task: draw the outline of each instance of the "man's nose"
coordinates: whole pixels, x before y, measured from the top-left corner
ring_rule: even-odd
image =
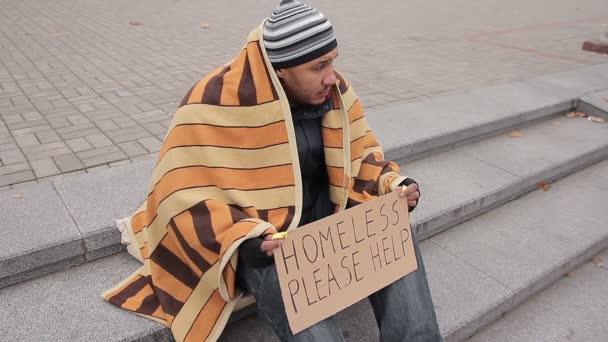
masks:
[[[336,76],[334,71],[332,67],[328,72],[328,73],[323,79],[323,85],[328,86],[334,85],[336,82]]]

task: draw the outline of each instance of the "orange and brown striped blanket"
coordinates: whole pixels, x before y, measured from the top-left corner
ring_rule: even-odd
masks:
[[[250,33],[246,44],[234,60],[203,78],[188,92],[175,114],[159,154],[149,185],[147,199],[132,217],[117,222],[130,252],[144,264],[125,280],[103,293],[103,298],[114,305],[162,323],[169,327],[177,341],[217,340],[242,293],[235,285],[238,246],[246,239],[295,228],[299,222],[302,200],[302,186],[295,135],[288,101],[261,43],[261,29],[257,28]],[[384,161],[382,149],[369,128],[359,101],[352,88],[342,76],[338,74],[338,82],[333,90],[334,108],[322,118],[322,132],[326,163],[330,182],[330,198],[338,211],[388,192],[403,180],[395,163]]]

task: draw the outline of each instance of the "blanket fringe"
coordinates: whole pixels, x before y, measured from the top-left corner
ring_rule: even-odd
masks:
[[[135,238],[132,232],[131,225],[131,217],[127,218],[120,219],[115,221],[117,229],[120,231],[121,237],[121,243],[127,246],[128,253],[143,263],[144,260],[141,256],[139,248],[135,242],[134,244]]]

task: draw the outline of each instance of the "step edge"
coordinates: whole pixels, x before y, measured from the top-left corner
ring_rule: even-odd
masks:
[[[47,275],[65,270],[65,269],[83,264],[87,262],[83,254],[79,254],[37,267],[29,269],[23,272],[13,274],[9,276],[0,279],[0,290],[15,285]]]
[[[584,98],[580,98],[576,107],[577,111],[585,113],[589,115],[592,115],[601,117],[605,119],[608,119],[608,113],[605,109],[601,108],[595,103],[593,101],[589,101]],[[608,102],[607,104],[607,110],[608,108]]]
[[[48,244],[40,248],[30,249],[9,257],[0,261],[0,266],[4,267],[11,266],[12,263],[17,265],[11,273],[0,276],[0,289],[12,285],[42,276],[55,271],[44,272],[43,269],[47,267],[53,268],[53,264],[64,263],[68,264],[75,258],[84,258],[84,249],[82,245],[82,241],[79,237],[78,239],[70,239],[57,244]],[[18,264],[28,264],[25,268]],[[17,283],[12,279],[20,279]]]
[[[604,236],[589,244],[582,248],[577,252],[561,260],[556,266],[537,278],[530,281],[526,286],[516,290],[513,290],[513,294],[506,299],[498,303],[479,315],[469,322],[451,330],[443,339],[447,342],[455,342],[464,341],[485,327],[489,325],[507,313],[515,309],[526,300],[545,289],[557,281],[564,275],[576,268],[608,246],[608,233]]]
[[[602,161],[608,158],[608,144],[595,149],[559,164],[555,164],[536,173],[528,175],[502,187],[466,202],[425,218],[424,221],[414,223],[412,228],[420,241],[438,234],[466,221],[498,207],[508,202],[523,196],[528,193],[537,189],[537,184],[540,182],[550,183],[575,173]],[[455,214],[459,216],[451,217],[449,217]]]
[[[575,108],[577,99],[571,99],[567,100],[562,100],[536,109],[515,113],[506,117],[452,131],[418,140],[386,149],[385,154],[387,159],[400,163],[409,162],[425,158],[438,153],[470,143],[492,137],[507,131],[524,126],[532,125],[561,115]]]

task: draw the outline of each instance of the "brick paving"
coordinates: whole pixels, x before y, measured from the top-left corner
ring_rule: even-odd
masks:
[[[278,1],[130,0],[55,0],[0,0],[0,191],[46,181],[65,173],[88,172],[154,157],[166,132],[170,117],[181,97],[200,76],[231,59],[243,44],[247,33],[265,17]],[[334,23],[341,50],[338,65],[355,85],[364,105],[369,108],[396,101],[415,101],[441,94],[460,91],[605,62],[606,56],[581,50],[581,43],[608,31],[608,7],[603,0],[590,0],[557,4],[549,0],[531,2],[522,0],[477,2],[457,0],[446,3],[438,0],[414,1],[386,0],[382,2],[313,0],[308,3],[320,8]]]

